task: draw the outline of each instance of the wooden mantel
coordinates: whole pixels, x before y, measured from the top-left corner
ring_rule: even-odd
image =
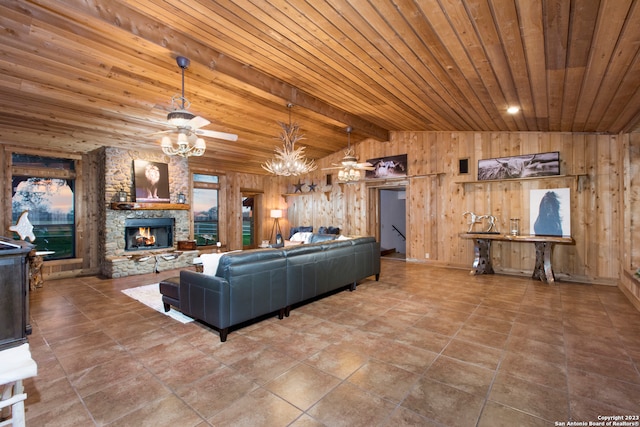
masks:
[[[190,210],[190,204],[166,203],[153,203],[131,202],[112,202],[110,206],[114,210]]]

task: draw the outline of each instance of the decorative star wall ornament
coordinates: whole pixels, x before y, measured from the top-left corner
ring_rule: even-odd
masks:
[[[294,193],[298,192],[302,192],[302,188],[305,184],[298,181],[298,183],[296,184],[294,184]]]
[[[309,190],[311,192],[315,192],[316,190],[317,184],[314,184],[313,182],[310,184],[308,184]]]

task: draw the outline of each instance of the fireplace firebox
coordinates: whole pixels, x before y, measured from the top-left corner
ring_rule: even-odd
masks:
[[[169,248],[173,246],[173,233],[175,218],[143,218],[139,219],[129,219],[125,220],[125,251],[151,250],[156,249]]]

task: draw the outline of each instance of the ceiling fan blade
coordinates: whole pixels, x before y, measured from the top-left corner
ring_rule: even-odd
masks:
[[[230,141],[237,141],[238,137],[237,135],[233,134],[209,130],[195,129],[194,132],[197,135],[201,136],[205,136],[218,139]]]
[[[176,132],[176,129],[170,129],[168,130],[160,131],[147,134],[148,136],[152,136],[161,134],[172,133]]]
[[[370,163],[366,162],[362,163],[358,163],[355,167],[361,170],[374,170],[375,168]]]
[[[204,118],[199,116],[196,116],[189,120],[188,125],[191,129],[195,130],[208,125],[209,123],[210,125],[210,121]]]

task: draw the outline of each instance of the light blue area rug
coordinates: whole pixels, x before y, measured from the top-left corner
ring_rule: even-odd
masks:
[[[171,307],[169,311],[165,312],[163,307],[162,296],[159,290],[159,283],[154,284],[141,286],[139,287],[126,289],[122,290],[123,293],[132,298],[161,313],[166,315],[182,323],[188,323],[194,320]]]

